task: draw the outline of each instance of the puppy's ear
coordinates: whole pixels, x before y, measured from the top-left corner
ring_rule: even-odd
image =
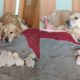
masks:
[[[18,28],[16,28],[16,35],[21,35],[22,34],[22,30]]]

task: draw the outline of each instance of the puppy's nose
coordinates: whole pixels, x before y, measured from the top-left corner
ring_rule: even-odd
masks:
[[[5,39],[6,42],[9,42],[9,38],[7,36]]]
[[[70,24],[70,20],[68,20],[67,19],[66,24]]]

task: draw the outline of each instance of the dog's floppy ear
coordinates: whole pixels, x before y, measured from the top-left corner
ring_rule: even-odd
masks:
[[[21,35],[22,34],[22,30],[18,28],[16,28],[16,35]]]
[[[4,33],[4,29],[5,27],[3,25],[1,29],[0,27],[0,35],[1,41],[3,39]]]

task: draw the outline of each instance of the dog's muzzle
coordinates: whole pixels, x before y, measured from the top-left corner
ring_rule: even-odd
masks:
[[[67,27],[68,27],[72,26],[70,24],[70,20],[67,20],[66,23]]]
[[[9,38],[7,36],[5,39],[5,42],[9,42]]]

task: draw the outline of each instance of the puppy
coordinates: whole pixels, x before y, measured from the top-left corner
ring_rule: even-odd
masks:
[[[20,35],[21,35],[21,30],[17,27],[15,27],[17,26],[11,23],[4,25],[4,27],[2,31],[2,40],[9,43],[13,41],[12,40]]]
[[[11,67],[12,66],[15,64],[12,52],[8,51],[7,54],[6,65],[7,67]]]
[[[24,60],[21,59],[18,53],[14,52],[13,54],[14,60],[16,66],[24,66]]]
[[[3,50],[2,52],[1,50],[0,59],[0,67],[5,67],[6,65],[7,53],[7,51]]]
[[[72,14],[66,22],[67,26],[66,27],[68,28],[68,32],[70,32],[75,40],[78,42],[79,42],[80,38],[80,13],[78,12],[73,14]]]
[[[27,67],[34,68],[36,63],[34,59],[36,58],[36,57],[35,53],[30,53],[25,60],[26,64]]]

